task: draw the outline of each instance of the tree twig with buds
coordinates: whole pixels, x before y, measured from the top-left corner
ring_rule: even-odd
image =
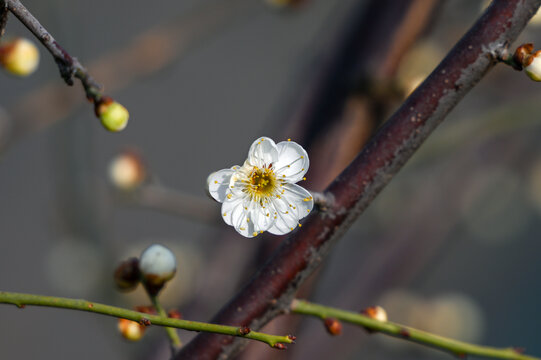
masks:
[[[95,82],[88,72],[86,68],[82,66],[80,62],[59,45],[53,37],[28,10],[19,0],[4,0],[5,7],[22,22],[50,52],[58,66],[61,75],[65,82],[70,86],[74,84],[73,77],[78,78],[81,82],[84,88],[87,98],[97,101],[101,98],[101,86]]]
[[[88,301],[80,299],[75,299],[0,291],[0,303],[15,305],[20,308],[27,306],[38,306],[51,307],[83,311],[131,320],[147,325],[156,325],[177,328],[190,331],[205,332],[212,332],[227,335],[240,337],[265,343],[274,348],[283,349],[285,345],[294,343],[295,337],[290,335],[284,336],[273,335],[252,331],[245,327],[237,327],[163,317]]]
[[[325,192],[334,196],[334,205],[323,213],[314,212],[307,218],[302,231],[292,233],[276,251],[272,257],[240,292],[213,318],[213,322],[245,325],[258,329],[288,308],[298,288],[318,266],[328,253],[332,245],[337,241],[420,146],[423,142],[452,109],[497,62],[498,54],[506,49],[506,45],[514,41],[541,4],[541,0],[495,0],[482,16],[449,53],[440,64],[385,124],[356,158],[331,184]],[[216,335],[200,334],[177,354],[176,359],[216,358],[222,355],[232,355],[239,351],[243,344]]]
[[[516,348],[497,348],[472,344],[448,338],[388,321],[382,321],[367,315],[320,305],[301,300],[295,299],[291,304],[290,312],[296,314],[314,316],[324,320],[332,318],[360,326],[372,332],[378,332],[401,339],[425,345],[439,350],[446,351],[458,356],[463,357],[469,355],[501,359],[528,360],[539,360],[541,359],[522,354],[520,349]]]

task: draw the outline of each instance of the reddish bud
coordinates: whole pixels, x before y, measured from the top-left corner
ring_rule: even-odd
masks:
[[[285,345],[281,343],[278,343],[274,345],[274,348],[281,350],[283,350],[287,349],[286,345]]]
[[[250,333],[251,331],[252,330],[248,327],[240,327],[238,330],[239,334],[242,335],[246,335]]]
[[[139,260],[136,258],[130,258],[119,265],[116,269],[114,273],[114,280],[116,285],[119,290],[126,291],[130,291],[136,288],[140,280],[141,276],[139,268]]]
[[[324,322],[324,324],[328,333],[334,336],[340,335],[342,331],[342,326],[340,322],[337,319],[333,318],[326,318]]]
[[[139,312],[145,313],[147,314],[156,315],[157,313],[156,309],[152,306],[148,306],[144,305],[142,306],[135,306],[135,310]]]
[[[181,312],[176,309],[171,309],[170,311],[169,309],[168,316],[169,318],[178,319],[182,319],[182,315]]]

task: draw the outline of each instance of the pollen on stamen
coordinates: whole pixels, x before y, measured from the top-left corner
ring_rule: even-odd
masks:
[[[258,235],[258,233],[257,232],[253,232],[253,234],[252,234],[254,237]]]
[[[243,227],[242,227],[238,228],[243,231],[247,229]]]
[[[306,177],[303,177],[304,182],[306,179]]]
[[[217,184],[218,184],[218,181],[215,180],[214,183]]]
[[[291,141],[290,137],[289,139],[288,137],[287,141]]]
[[[301,227],[302,227],[302,224],[299,223],[298,226]]]
[[[227,214],[225,211],[223,214],[224,217],[228,215]]]
[[[232,198],[232,194],[228,194],[227,197],[229,199],[231,199]]]
[[[245,219],[248,221],[246,222],[250,222],[250,219],[249,218]]]

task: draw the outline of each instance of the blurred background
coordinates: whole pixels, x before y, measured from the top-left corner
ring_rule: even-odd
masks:
[[[78,81],[71,89],[62,82],[52,57],[40,46],[42,59],[39,70],[24,81],[0,72],[0,290],[80,298],[125,307],[148,304],[143,291],[121,294],[113,287],[112,272],[118,263],[158,241],[177,253],[178,273],[162,294],[166,308],[177,307],[186,319],[208,321],[268,257],[281,238],[243,238],[219,219],[219,205],[204,196],[207,174],[243,161],[254,138],[264,135],[279,141],[292,138],[307,148],[313,168],[307,173],[310,189],[321,190],[344,168],[373,132],[436,65],[482,12],[483,1],[382,1],[379,7],[366,0],[306,0],[287,7],[280,1],[227,0],[139,1],[27,0],[23,2],[69,53],[77,57],[109,94],[129,109],[132,118],[123,133],[107,133],[96,119]],[[387,310],[390,320],[459,339],[500,347],[523,346],[529,354],[541,356],[538,332],[541,264],[538,237],[541,232],[541,123],[539,115],[541,87],[510,67],[497,66],[470,92],[346,234],[300,294],[312,301],[356,311],[377,303]],[[164,330],[150,327],[141,342],[131,344],[119,336],[116,319],[65,310],[1,305],[0,346],[2,359],[167,359],[169,355]],[[444,359],[452,356],[345,325],[341,337],[330,337],[319,320],[292,316],[269,323],[266,332],[295,334],[299,340],[284,353],[254,343],[247,348],[243,359]],[[142,184],[123,190],[111,182],[112,160],[123,154],[136,161]],[[371,11],[393,15],[346,41],[356,24],[372,17]],[[540,26],[534,19],[516,42],[541,43]],[[10,17],[5,36],[31,36],[18,21]],[[401,32],[392,26],[394,17],[410,19]],[[188,342],[195,334],[180,331],[181,340]],[[125,176],[127,170],[117,163],[116,176]]]

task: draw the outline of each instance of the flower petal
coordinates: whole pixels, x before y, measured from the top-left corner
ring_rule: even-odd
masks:
[[[249,218],[252,223],[254,227],[254,231],[258,232],[262,232],[266,231],[274,224],[275,220],[273,213],[273,207],[267,206],[255,201],[251,201],[248,207]]]
[[[282,189],[282,193],[279,198],[273,198],[272,203],[275,209],[275,214],[276,218],[274,223],[268,230],[271,234],[280,235],[285,234],[295,229],[298,225],[298,221],[306,216],[313,209],[313,198],[309,192],[303,188],[295,184],[283,184]]]
[[[235,171],[236,165],[230,169],[223,169],[215,172],[209,175],[207,179],[207,190],[208,194],[217,201],[222,203],[225,199],[226,195],[232,175]]]
[[[230,200],[226,197],[221,209],[223,218],[226,224],[233,226],[237,232],[246,237],[253,237],[256,232],[252,223],[248,221],[248,214],[246,210],[245,212],[246,205],[250,202],[244,198],[240,197],[235,197],[231,196]]]
[[[303,147],[296,143],[291,141],[283,141],[276,145],[278,152],[278,161],[274,165],[275,172],[278,178],[291,183],[295,183],[303,179],[309,167],[309,160],[307,152],[305,151]]]
[[[273,140],[267,137],[260,137],[252,144],[249,151],[247,160],[251,166],[256,166],[262,168],[278,161],[278,152],[275,144]]]

